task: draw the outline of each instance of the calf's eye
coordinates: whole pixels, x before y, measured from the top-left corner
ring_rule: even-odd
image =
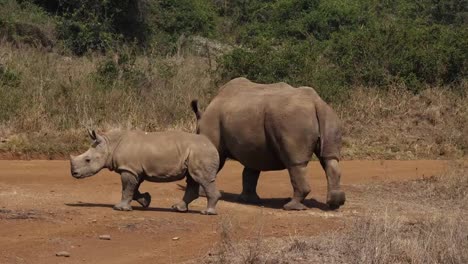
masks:
[[[88,164],[91,160],[89,158],[86,158],[85,160]]]

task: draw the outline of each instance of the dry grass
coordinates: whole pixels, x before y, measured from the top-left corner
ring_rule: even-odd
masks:
[[[407,183],[393,184],[363,188],[358,196],[366,196],[366,202],[361,206],[371,205],[367,211],[347,218],[347,223],[344,229],[312,237],[265,238],[260,234],[248,241],[233,240],[234,227],[229,220],[224,220],[221,226],[221,235],[219,244],[202,260],[206,263],[263,263],[273,264],[294,263],[383,263],[468,263],[468,209],[466,205],[468,201],[468,164],[456,163],[447,172],[440,175]],[[414,208],[415,203],[423,206]]]
[[[443,88],[431,88],[417,95],[412,94],[402,89],[396,89],[388,91],[380,91],[376,89],[359,88],[352,92],[345,104],[336,107],[344,123],[344,157],[362,159],[370,158],[377,159],[411,159],[434,158],[449,158],[460,157],[468,153],[468,106],[466,97]],[[468,89],[467,84],[464,89]]]
[[[356,220],[352,227],[351,232],[343,237],[341,248],[341,252],[350,263],[467,263],[468,259],[468,253],[466,249],[468,246],[468,222],[461,216],[453,216],[449,217],[441,215],[428,216],[424,221],[409,221],[402,217],[385,216],[381,217],[373,216],[363,220]]]
[[[411,211],[413,215],[423,215],[428,212],[435,212],[442,211],[446,209],[450,212],[457,211],[463,211],[468,213],[468,164],[466,160],[464,161],[451,161],[444,173],[406,182],[392,182],[387,184],[355,186],[363,194],[353,198],[367,204],[368,199],[374,201],[367,206],[372,210],[377,210],[380,208],[386,208],[403,211]],[[379,199],[374,199],[374,197],[379,197]]]
[[[468,238],[468,222],[462,216],[448,217],[441,215],[434,215],[418,221],[409,220],[404,216],[395,217],[388,215],[381,216],[373,215],[368,215],[351,220],[347,227],[348,231],[344,233],[331,233],[316,237],[272,238],[268,238],[251,242],[240,242],[228,245],[229,251],[217,251],[204,258],[204,263],[263,264],[304,263],[399,263],[468,263]],[[226,242],[221,242],[225,246]]]
[[[129,87],[129,83],[119,80],[113,84],[98,84],[95,78],[97,66],[108,58],[98,56],[77,58],[73,57],[62,57],[52,53],[42,53],[32,49],[23,49],[19,50],[3,45],[0,49],[1,62],[20,76],[21,82],[18,87],[3,87],[2,99],[9,101],[9,105],[2,104],[2,124],[19,132],[29,131],[62,130],[81,128],[86,126],[113,127],[152,129],[183,124],[185,120],[193,118],[189,109],[189,103],[192,98],[205,98],[211,88],[210,77],[205,63],[199,58],[191,57],[167,58],[139,57],[133,66],[143,73],[142,82]],[[16,92],[6,90],[17,89],[21,97]],[[183,127],[189,128],[190,124]]]
[[[96,80],[98,66],[111,59],[103,56],[81,57],[63,57],[53,53],[44,53],[31,48],[17,49],[3,43],[0,47],[0,62],[6,70],[16,75],[20,81],[16,86],[8,85],[0,85],[0,152],[31,156],[37,154],[49,157],[60,157],[64,153],[82,148],[86,141],[84,132],[86,127],[107,130],[114,128],[130,129],[139,129],[149,131],[168,129],[194,130],[194,119],[188,103],[194,98],[199,98],[205,102],[212,93],[211,74],[204,59],[192,56],[165,58],[146,56],[139,56],[131,66],[133,72],[138,72],[138,81],[130,81],[120,77],[110,83]]]
[[[188,104],[194,98],[200,98],[203,107],[216,92],[209,60],[204,58],[187,55],[163,58],[150,54],[135,56],[135,62],[121,67],[115,78],[102,78],[98,69],[107,62],[116,61],[116,57],[96,55],[81,57],[68,57],[28,47],[16,48],[9,44],[0,42],[0,153],[3,157],[50,158],[59,158],[70,152],[82,150],[87,143],[84,131],[86,127],[107,130],[114,128],[147,130],[179,129],[193,132],[194,119]],[[381,159],[449,158],[465,156],[468,151],[468,106],[466,98],[444,89],[429,89],[417,96],[400,89],[381,91],[375,89],[357,88],[350,93],[350,98],[343,104],[334,106],[344,122],[344,142],[343,155],[345,159]],[[2,85],[1,71],[8,72],[8,83]],[[132,54],[124,49],[123,54]]]

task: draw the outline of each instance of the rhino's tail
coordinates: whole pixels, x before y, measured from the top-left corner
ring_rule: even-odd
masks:
[[[342,140],[341,127],[341,122],[337,115],[331,107],[320,98],[318,98],[315,103],[316,113],[319,126],[320,136],[320,145],[319,154],[321,158],[330,159],[335,159],[340,160],[341,140]]]
[[[199,100],[195,99],[191,101],[191,107],[193,112],[194,112],[197,119],[198,121],[201,118],[202,112],[199,108],[198,105],[198,101]]]

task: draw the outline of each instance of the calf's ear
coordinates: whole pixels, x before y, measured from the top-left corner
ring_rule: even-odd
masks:
[[[105,142],[104,137],[100,135],[93,131],[94,132],[95,140],[96,143],[100,144],[104,142]]]
[[[93,130],[88,129],[87,132],[88,130],[88,134],[93,141],[97,139],[95,131]]]

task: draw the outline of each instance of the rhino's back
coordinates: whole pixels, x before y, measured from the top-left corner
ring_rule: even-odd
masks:
[[[251,110],[250,105],[253,108],[261,106],[275,107],[288,105],[287,106],[295,107],[303,105],[313,106],[313,102],[320,98],[313,88],[309,87],[304,87],[296,88],[288,84],[283,82],[268,84],[262,84],[253,82],[245,78],[236,78],[222,86],[218,94],[210,104],[206,111],[213,105],[217,108],[221,106],[225,111],[238,110],[240,108]]]
[[[254,83],[244,78],[239,78],[233,80],[222,87],[219,93],[206,109],[203,117],[211,123],[219,120],[221,127],[219,128],[223,142],[230,156],[248,167],[264,170],[285,169],[285,158],[281,156],[285,151],[282,147],[282,138],[299,138],[300,149],[294,150],[296,157],[287,157],[293,159],[287,162],[300,162],[304,159],[310,158],[312,150],[312,143],[318,136],[318,128],[316,119],[314,103],[317,94],[310,88],[294,88],[286,83],[266,84],[260,84]]]
[[[170,179],[184,176],[188,166],[187,161],[191,152],[202,156],[203,152],[209,155],[217,154],[216,150],[207,138],[201,135],[174,131],[172,132],[150,132],[152,133],[132,131],[125,134],[114,152],[114,162],[120,170],[128,170],[136,174],[142,174],[151,177],[165,178]]]

